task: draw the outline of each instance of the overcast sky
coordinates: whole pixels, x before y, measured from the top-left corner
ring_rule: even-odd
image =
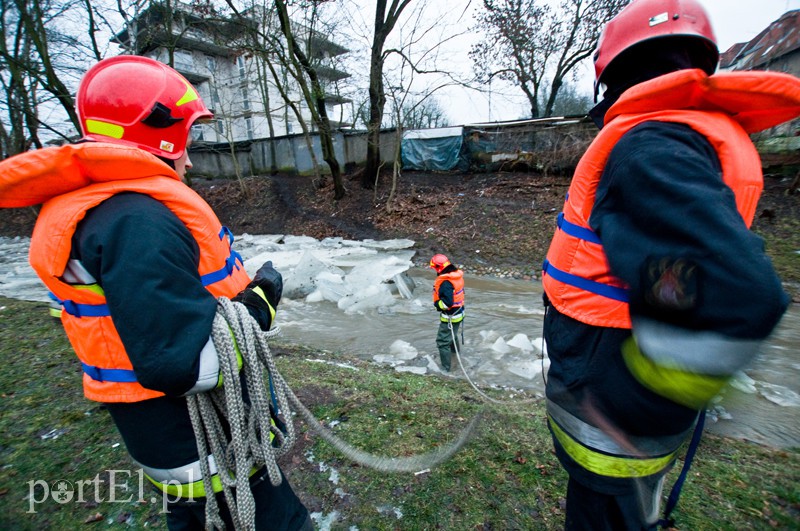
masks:
[[[785,12],[794,9],[800,9],[800,0],[699,0],[709,14],[718,42],[720,51],[725,51],[735,43],[749,41]],[[441,95],[439,99],[446,111],[451,124],[456,125],[487,121],[512,120],[524,115],[528,107],[524,96],[520,96],[521,92],[505,87],[493,87],[491,99],[491,116],[489,110],[489,99],[487,94],[452,89],[447,96]],[[591,92],[593,73],[591,62],[587,61],[581,72],[582,79],[581,84],[587,93]]]

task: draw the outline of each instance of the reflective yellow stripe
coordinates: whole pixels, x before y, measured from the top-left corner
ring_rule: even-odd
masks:
[[[176,102],[176,106],[178,107],[185,104],[199,99],[199,97],[195,90],[187,82],[186,84],[187,90],[183,96]]]
[[[701,409],[728,383],[729,377],[712,376],[690,372],[676,368],[670,368],[657,364],[647,357],[640,351],[633,338],[629,338],[622,345],[623,358],[629,370],[641,384],[656,393],[677,403],[693,409]]]
[[[60,319],[62,312],[62,310],[57,308],[50,308],[49,311],[49,315],[52,317]]]
[[[553,419],[548,415],[548,422],[556,438],[569,456],[585,469],[598,475],[619,478],[630,478],[650,476],[664,470],[675,458],[676,451],[662,457],[650,458],[618,457],[596,452],[578,442],[561,429]]]
[[[149,481],[155,485],[158,489],[172,497],[189,498],[198,498],[206,496],[204,485],[202,480],[187,484],[173,483],[160,483],[149,476],[145,474]],[[222,492],[223,487],[218,475],[216,474],[211,477],[212,489],[214,493]]]
[[[270,312],[271,316],[271,320],[274,321],[276,313],[275,309],[271,305],[268,300],[263,290],[260,286],[257,286],[251,289],[255,293],[266,302]]]
[[[98,284],[92,284],[84,285],[81,284],[77,285],[72,285],[73,288],[81,290],[87,290],[99,295],[104,296],[104,291],[102,287]]]
[[[198,498],[207,496],[204,486],[203,481],[201,480],[186,484],[182,484],[176,482],[160,483],[145,473],[145,477],[159,489],[165,493],[172,497],[189,498]],[[222,492],[223,488],[222,482],[217,474],[211,475],[212,492],[217,493]],[[252,477],[259,469],[253,468],[248,477]]]
[[[124,128],[118,125],[96,120],[87,119],[85,123],[86,129],[88,133],[98,134],[118,139],[122,138],[124,134]]]

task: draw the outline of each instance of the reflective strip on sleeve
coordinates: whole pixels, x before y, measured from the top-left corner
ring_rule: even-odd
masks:
[[[632,318],[632,331],[638,346],[645,355],[659,365],[689,372],[715,376],[731,376],[739,370],[756,356],[762,341],[739,339],[708,331],[696,331],[645,318]]]
[[[642,353],[632,337],[622,344],[622,355],[628,369],[631,373],[641,384],[657,394],[692,409],[702,409],[726,384],[731,376],[713,376],[660,365]]]
[[[274,321],[276,313],[275,309],[272,306],[269,302],[263,290],[260,286],[253,287],[252,291],[258,295],[267,305],[269,309],[272,321]]]

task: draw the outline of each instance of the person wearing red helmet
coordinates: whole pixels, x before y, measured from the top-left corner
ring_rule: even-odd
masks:
[[[464,318],[465,303],[465,294],[463,272],[450,262],[445,254],[436,254],[430,259],[429,267],[437,273],[433,288],[433,301],[434,307],[440,314],[440,321],[436,339],[436,343],[440,358],[442,369],[447,372],[451,372],[452,356],[461,347],[458,338],[458,333]]]
[[[719,55],[708,16],[696,0],[634,0],[605,26],[595,52],[596,92],[604,97],[589,114],[601,129],[577,166],[542,270],[546,312],[544,333],[550,364],[546,387],[548,423],[557,455],[568,476],[565,529],[636,530],[667,524],[681,487],[679,480],[659,522],[663,478],[677,460],[679,447],[694,433],[685,461],[689,463],[700,434],[706,405],[735,373],[750,363],[783,314],[789,301],[758,237],[749,231],[762,186],[761,161],[748,135],[800,115],[800,79],[772,72],[714,73]]]
[[[219,361],[211,335],[219,296],[244,304],[263,330],[269,329],[282,293],[282,276],[267,261],[250,280],[228,229],[222,226],[209,205],[181,181],[192,166],[187,152],[192,124],[213,116],[194,88],[184,77],[168,66],[146,57],[121,56],[100,61],[84,75],[77,93],[77,109],[84,138],[76,144],[25,153],[0,162],[0,208],[43,204],[30,243],[30,263],[60,306],[62,324],[81,363],[85,397],[105,404],[134,462],[157,488],[168,494],[180,493],[180,499],[165,497],[169,529],[206,529],[206,499],[196,440],[185,396],[222,386]],[[309,514],[286,480],[273,487],[265,467],[254,471],[248,480],[255,500],[256,529],[312,529]],[[230,529],[234,522],[223,498],[218,493],[220,516]]]

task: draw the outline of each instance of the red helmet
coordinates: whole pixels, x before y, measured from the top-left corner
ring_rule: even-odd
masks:
[[[440,254],[436,254],[430,259],[429,267],[433,269],[438,273],[439,273],[446,267],[451,264],[446,255]]]
[[[693,39],[700,39],[710,45],[709,50],[716,56],[712,59],[715,65],[718,58],[718,51],[715,37],[707,14],[697,0],[634,0],[619,13],[606,25],[601,34],[594,57],[596,85],[600,83],[603,73],[611,62],[623,52],[634,45],[654,38],[671,37],[685,37]]]
[[[193,86],[178,72],[166,65],[150,58],[140,56],[124,55],[103,60],[94,65],[84,76],[77,92],[77,109],[84,138],[127,145],[137,147],[160,157],[175,160],[183,155],[191,126],[199,119],[213,117]]]

